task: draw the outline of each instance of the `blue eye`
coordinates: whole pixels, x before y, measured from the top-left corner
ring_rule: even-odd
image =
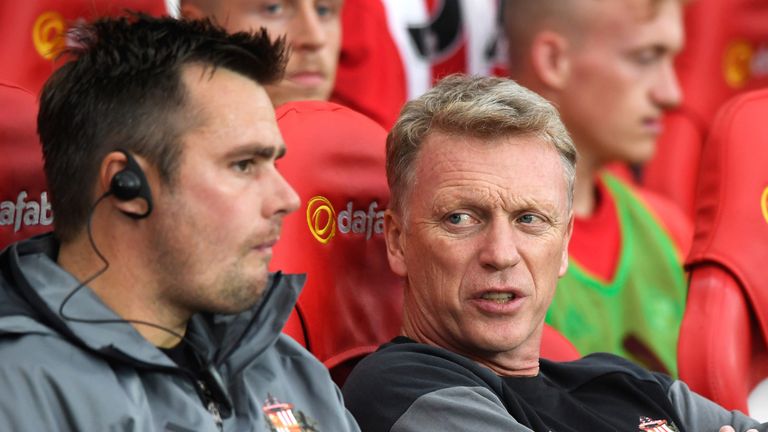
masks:
[[[333,2],[324,2],[320,4],[316,4],[315,8],[318,16],[322,18],[326,18],[331,17],[338,15],[339,10],[339,6]]]
[[[267,4],[263,6],[263,11],[267,13],[268,14],[276,15],[282,12],[283,10],[283,5],[280,3],[270,3],[272,4]]]
[[[469,214],[463,213],[454,213],[449,215],[447,219],[449,223],[453,224],[454,225],[466,224],[466,223],[470,222],[471,218]]]
[[[536,215],[530,214],[522,214],[518,219],[519,222],[526,224],[530,224],[536,222],[538,218]]]

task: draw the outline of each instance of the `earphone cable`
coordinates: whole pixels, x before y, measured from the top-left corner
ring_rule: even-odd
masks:
[[[159,329],[177,338],[191,349],[199,364],[200,368],[195,374],[195,378],[198,383],[204,382],[210,395],[222,411],[222,415],[225,419],[230,416],[232,411],[232,401],[213,363],[203,355],[204,351],[187,337],[173,330],[152,322],[132,319],[91,319],[73,316],[65,314],[64,309],[67,303],[85,286],[106,272],[110,268],[110,263],[98,248],[93,237],[92,222],[96,207],[106,198],[111,195],[112,191],[108,191],[97,199],[91,207],[86,226],[89,241],[92,248],[103,264],[102,268],[78,284],[64,299],[60,305],[58,312],[60,317],[67,321],[91,324],[109,324],[124,323],[141,325]],[[147,213],[141,217],[146,217]]]
[[[103,267],[83,281],[66,296],[59,307],[59,315],[65,320],[75,322],[95,324],[124,323],[128,323],[142,325],[152,327],[168,333],[187,344],[196,352],[198,356],[202,356],[200,348],[183,335],[175,331],[160,325],[146,321],[129,319],[92,319],[76,317],[68,315],[64,312],[65,305],[84,287],[107,271],[111,265],[98,248],[93,237],[92,222],[96,207],[105,199],[112,194],[110,190],[101,195],[94,203],[91,207],[87,221],[87,232],[89,241],[92,248],[98,257],[103,262]]]

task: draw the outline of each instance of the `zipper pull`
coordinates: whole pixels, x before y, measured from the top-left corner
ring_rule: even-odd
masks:
[[[219,411],[218,406],[215,402],[209,401],[207,405],[207,409],[211,414],[220,432],[223,432],[223,420]]]
[[[214,400],[210,392],[205,383],[201,380],[197,380],[197,384],[199,387],[205,400],[204,401],[206,408],[211,415],[219,431],[223,432],[223,419],[220,412],[218,404]]]

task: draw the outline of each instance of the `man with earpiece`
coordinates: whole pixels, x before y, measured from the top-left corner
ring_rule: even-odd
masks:
[[[54,232],[11,245],[0,256],[0,431],[358,431],[326,369],[299,345],[279,332],[295,303],[303,278],[267,272],[267,267],[285,215],[297,209],[299,198],[274,165],[286,151],[265,86],[280,80],[286,63],[285,40],[270,41],[265,32],[231,35],[211,23],[134,15],[103,19],[78,29],[66,62],[52,75],[41,93],[38,125],[56,220]]]

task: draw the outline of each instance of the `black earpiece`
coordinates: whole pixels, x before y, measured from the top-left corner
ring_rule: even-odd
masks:
[[[127,160],[127,164],[125,168],[115,174],[112,179],[110,185],[110,193],[120,200],[125,201],[129,201],[138,198],[143,198],[147,205],[147,210],[143,213],[122,212],[135,219],[141,219],[147,217],[152,212],[153,206],[151,191],[145,175],[143,171],[130,152],[122,149],[116,149],[126,156]]]

